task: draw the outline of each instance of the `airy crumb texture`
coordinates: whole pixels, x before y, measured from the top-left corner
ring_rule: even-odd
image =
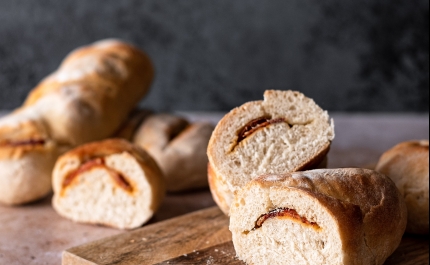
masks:
[[[408,210],[408,222],[406,232],[417,234],[429,234],[429,144],[428,140],[423,140],[419,141],[415,140],[400,143],[384,153],[379,160],[376,170],[390,177],[395,183],[405,200]]]
[[[253,178],[262,174],[276,174],[305,169],[314,168],[323,160],[329,149],[330,144],[334,137],[334,126],[327,113],[320,108],[312,99],[305,97],[302,93],[294,91],[279,91],[269,90],[264,93],[264,101],[249,102],[230,111],[217,125],[210,140],[207,152],[212,173],[208,175],[212,192],[218,201],[223,201],[220,206],[224,212],[228,214],[228,209],[233,193]]]
[[[164,178],[161,171],[151,157],[142,150],[124,140],[114,139],[84,145],[65,154],[58,160],[55,166],[53,175],[54,189],[53,207],[61,215],[74,221],[88,223],[101,224],[122,229],[132,229],[140,226],[149,220],[158,208],[164,196],[165,188]],[[87,165],[92,161],[96,161],[92,167]],[[73,176],[73,172],[79,172]]]
[[[326,265],[354,265],[371,264],[380,265],[390,256],[399,245],[406,226],[407,211],[404,201],[394,184],[389,178],[375,171],[364,169],[320,169],[279,175],[265,175],[252,180],[237,193],[231,206],[230,223],[234,247],[239,258],[248,264],[283,265],[317,264]]]

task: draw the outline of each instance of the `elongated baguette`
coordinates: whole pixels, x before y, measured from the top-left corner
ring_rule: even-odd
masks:
[[[376,170],[390,177],[395,183],[405,200],[408,210],[408,222],[406,232],[417,234],[429,234],[429,144],[428,140],[414,140],[400,143],[383,153],[378,162]]]
[[[211,137],[207,151],[209,161],[208,170],[209,185],[213,196],[219,207],[227,214],[235,192],[256,176],[268,173],[277,174],[287,172],[314,168],[324,161],[334,135],[334,126],[327,113],[320,108],[312,99],[305,97],[302,93],[294,91],[281,91],[269,90],[264,93],[264,100],[246,103],[232,110],[220,120]]]
[[[54,190],[53,207],[59,214],[74,221],[88,223],[101,224],[122,229],[132,229],[140,226],[150,219],[161,203],[165,193],[165,181],[161,171],[155,161],[142,149],[122,139],[109,139],[83,145],[72,150],[61,156],[56,163],[53,173],[53,184]]]
[[[130,45],[116,40],[103,40],[90,45],[79,48],[71,52],[64,60],[57,71],[44,79],[29,95],[24,103],[24,107],[35,106],[47,125],[50,133],[55,140],[75,145],[110,137],[121,125],[135,106],[148,91],[154,72],[151,61],[145,53]]]
[[[230,228],[236,253],[240,259],[251,265],[267,264],[274,265],[293,265],[308,264],[331,265],[360,265],[367,264],[380,265],[390,256],[399,245],[406,226],[407,214],[405,202],[394,184],[388,177],[373,170],[346,168],[344,169],[321,169],[283,174],[265,175],[252,180],[237,193],[230,209]]]

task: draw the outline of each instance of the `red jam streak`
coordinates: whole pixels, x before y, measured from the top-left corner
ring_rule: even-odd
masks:
[[[0,143],[0,146],[9,146],[14,147],[30,145],[44,145],[46,141],[43,139],[27,139],[29,140],[13,141],[5,141],[7,142]]]
[[[293,219],[293,220],[301,222],[302,224],[310,226],[317,230],[321,229],[321,227],[315,222],[311,222],[304,217],[300,216],[297,212],[296,210],[287,208],[277,208],[273,210],[272,210],[267,213],[260,216],[255,223],[253,230],[257,229],[261,227],[265,221],[271,218],[282,217]]]
[[[132,186],[130,184],[122,174],[112,169],[107,167],[103,158],[96,158],[88,161],[84,163],[77,169],[73,171],[67,175],[63,182],[63,188],[65,188],[72,183],[73,180],[79,175],[85,172],[95,168],[105,168],[109,173],[109,174],[118,186],[119,186],[128,192],[132,192],[133,190]]]
[[[272,124],[278,123],[285,122],[285,118],[279,118],[273,119],[266,117],[260,117],[249,122],[241,129],[238,135],[237,143],[239,143],[244,139],[256,131]]]

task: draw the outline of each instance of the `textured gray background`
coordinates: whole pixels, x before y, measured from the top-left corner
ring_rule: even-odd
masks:
[[[264,89],[292,89],[301,91],[313,99],[325,109],[337,111],[390,111],[429,112],[429,63],[428,59],[429,35],[429,4],[427,0],[359,0],[355,1],[333,0],[273,0],[269,1],[249,0],[196,0],[178,1],[156,0],[137,1],[131,0],[31,0],[0,0],[0,109],[13,109],[21,104],[29,91],[44,77],[54,70],[67,53],[78,46],[109,37],[119,38],[132,42],[149,53],[154,62],[157,74],[150,93],[140,105],[157,110],[226,111],[247,101],[261,99]]]

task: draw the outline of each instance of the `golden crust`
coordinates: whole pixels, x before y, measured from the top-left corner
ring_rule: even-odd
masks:
[[[400,143],[383,153],[378,162],[376,170],[386,175],[392,179],[405,199],[408,210],[408,224],[405,232],[417,234],[429,234],[429,144],[428,140],[414,140]]]
[[[383,264],[387,257],[391,255],[399,245],[406,226],[407,212],[405,202],[393,182],[384,175],[372,170],[353,168],[345,168],[343,169],[321,169],[290,173],[282,175],[264,175],[253,180],[242,189],[241,193],[253,185],[257,185],[272,190],[277,187],[284,190],[293,189],[299,190],[316,199],[332,216],[336,220],[344,247],[342,251],[346,253],[350,264]],[[283,205],[275,205],[274,208],[283,207]],[[365,259],[369,262],[361,262]]]
[[[45,121],[53,138],[60,142],[68,143],[75,145],[111,137],[119,128],[134,107],[148,91],[154,75],[154,69],[148,56],[143,52],[128,44],[117,41],[102,41],[75,50],[66,57],[58,70],[40,82],[38,86],[31,91],[24,103],[24,107],[37,106],[42,117]]]

